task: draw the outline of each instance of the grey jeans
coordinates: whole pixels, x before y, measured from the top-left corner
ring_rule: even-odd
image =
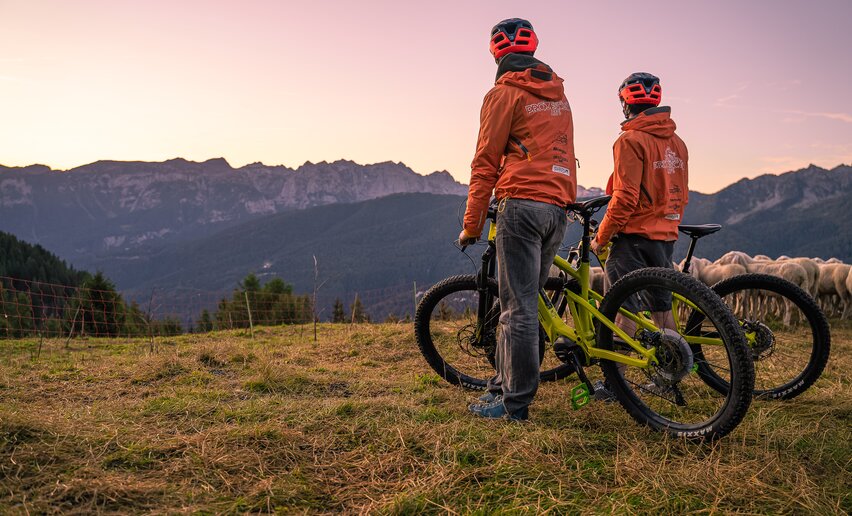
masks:
[[[554,205],[529,200],[509,199],[502,204],[502,211],[498,210],[496,242],[497,252],[499,295],[501,305],[500,330],[496,353],[497,374],[489,380],[488,389],[493,393],[502,395],[507,412],[511,413],[530,405],[539,385],[539,327],[537,311],[539,289],[547,279],[550,266],[564,236],[567,221],[564,209]]]

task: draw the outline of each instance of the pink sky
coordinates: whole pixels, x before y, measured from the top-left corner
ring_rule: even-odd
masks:
[[[795,169],[814,163],[827,168],[852,161],[852,30],[852,1],[621,2],[388,1],[332,2],[242,1],[80,0],[76,1],[0,0],[0,163],[12,166],[42,163],[62,170],[101,159],[162,160],[179,156],[195,160],[224,156],[234,167],[258,161],[295,167],[307,161],[351,159],[361,163],[402,160],[420,174],[445,169],[467,183],[482,98],[494,81],[495,65],[487,49],[489,29],[498,20],[515,16],[531,19],[541,41],[537,55],[563,77],[574,114],[580,185],[602,187],[612,168],[611,147],[623,118],[614,91],[624,77],[634,71],[649,71],[662,78],[663,95],[690,150],[691,188],[708,193],[742,178]],[[651,5],[650,12],[635,11],[639,5]]]

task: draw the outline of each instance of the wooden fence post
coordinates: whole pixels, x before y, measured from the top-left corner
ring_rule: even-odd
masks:
[[[250,334],[252,339],[254,339],[252,315],[248,296],[248,290],[243,293],[245,294],[245,298],[248,314],[250,326]]]

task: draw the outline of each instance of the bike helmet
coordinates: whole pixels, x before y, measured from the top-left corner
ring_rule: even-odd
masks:
[[[530,22],[526,20],[518,18],[514,18],[504,20],[500,22],[491,29],[490,50],[496,60],[510,53],[523,52],[535,52],[538,44],[538,39]]]
[[[659,78],[651,74],[642,72],[638,72],[630,75],[623,81],[618,90],[618,96],[621,101],[626,118],[630,116],[630,110],[629,106],[638,105],[643,105],[658,106],[661,101],[661,88]]]

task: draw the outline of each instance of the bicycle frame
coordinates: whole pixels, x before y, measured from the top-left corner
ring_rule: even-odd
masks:
[[[581,216],[583,224],[583,235],[580,245],[580,260],[577,268],[560,256],[555,256],[553,265],[570,277],[577,281],[580,286],[580,294],[564,288],[560,294],[565,295],[574,326],[570,326],[563,320],[544,289],[540,290],[538,300],[538,318],[550,341],[554,342],[560,337],[565,337],[576,343],[584,352],[587,366],[594,359],[604,359],[636,367],[647,368],[657,361],[654,348],[646,348],[634,337],[628,334],[600,312],[596,305],[603,301],[603,295],[590,288],[590,268],[591,216]],[[494,277],[496,266],[496,221],[491,219],[488,235],[488,249],[482,254],[482,265],[477,283],[480,297],[478,320],[484,321],[493,302],[493,297],[488,288],[488,278]],[[696,305],[679,294],[673,293],[673,315],[677,328],[688,344],[697,345],[723,345],[722,339],[683,334],[683,325],[678,319],[678,305],[682,303],[694,310],[701,311]],[[614,351],[601,349],[597,345],[595,321],[609,329],[637,354],[638,358]],[[633,313],[623,308],[619,308],[619,314],[636,324],[637,328],[653,332],[661,331],[650,318],[642,314]],[[694,240],[690,248],[690,258],[695,244]],[[750,341],[754,339],[754,335],[745,334]],[[484,328],[477,328],[478,333]]]
[[[569,302],[568,306],[574,323],[574,328],[565,323],[558,313],[547,295],[543,292],[539,292],[538,307],[539,320],[552,343],[562,335],[577,343],[583,350],[587,358],[587,365],[592,358],[610,360],[638,367],[647,367],[656,360],[654,350],[646,348],[616,325],[613,321],[603,315],[589,300],[591,291],[589,287],[589,261],[581,261],[579,269],[574,269],[566,260],[557,256],[554,261],[554,265],[579,282],[582,291],[579,295],[567,289],[563,291]],[[596,332],[594,326],[595,320],[610,329],[643,358],[634,358],[614,351],[604,350],[596,346]],[[649,331],[659,331],[652,322],[623,310],[623,313]]]
[[[562,293],[567,297],[569,310],[574,324],[573,328],[567,324],[557,312],[550,299],[543,290],[539,292],[538,308],[539,320],[552,343],[559,337],[565,337],[578,344],[586,356],[587,365],[594,359],[605,359],[636,367],[646,368],[656,361],[655,349],[648,349],[605,316],[590,301],[600,302],[602,296],[590,289],[590,250],[591,230],[589,217],[582,217],[583,227],[583,236],[581,242],[579,267],[575,269],[568,261],[557,255],[554,259],[554,265],[567,275],[576,280],[580,286],[579,294],[565,288]],[[596,340],[595,321],[609,329],[638,354],[640,358],[631,357],[618,352],[598,348]],[[624,309],[620,309],[620,313],[636,323],[639,327],[652,331],[660,331],[651,321],[644,317],[640,317]]]
[[[672,311],[678,332],[683,336],[687,343],[695,345],[716,345],[720,346],[724,344],[721,339],[697,336],[693,335],[683,335],[684,328],[678,318],[678,304],[683,303],[692,309],[701,312],[701,310],[693,303],[679,294],[673,293],[672,307]],[[647,324],[647,320],[625,310],[620,308],[619,313],[626,317],[641,327],[650,331],[656,331],[653,325]],[[684,263],[682,272],[688,275],[698,238],[692,237]],[[754,344],[756,339],[756,333],[752,331],[744,333],[750,346]],[[589,296],[597,302],[599,302],[603,299],[602,295],[590,289]],[[607,258],[597,258],[604,268],[607,260]],[[565,270],[555,262],[554,264],[562,270]],[[565,272],[571,274],[567,270]]]
[[[563,336],[577,343],[585,353],[587,366],[593,359],[605,359],[636,367],[648,368],[656,361],[655,349],[648,349],[605,316],[589,301],[590,297],[598,302],[603,298],[600,294],[590,289],[590,263],[589,259],[590,231],[588,218],[584,218],[584,234],[581,249],[581,259],[579,268],[572,267],[567,260],[557,255],[554,259],[554,265],[576,280],[582,287],[579,295],[567,289],[562,292],[568,297],[574,328],[564,322],[543,289],[539,292],[538,303],[538,318],[551,342]],[[496,238],[496,223],[491,220],[488,235],[488,249],[482,254],[482,266],[479,273],[478,286],[480,301],[478,308],[479,321],[484,320],[493,300],[488,288],[488,278],[493,277],[495,268]],[[640,359],[617,352],[601,349],[596,344],[595,320],[612,331],[638,354]],[[620,308],[620,312],[641,327],[650,331],[659,331],[652,321]]]

